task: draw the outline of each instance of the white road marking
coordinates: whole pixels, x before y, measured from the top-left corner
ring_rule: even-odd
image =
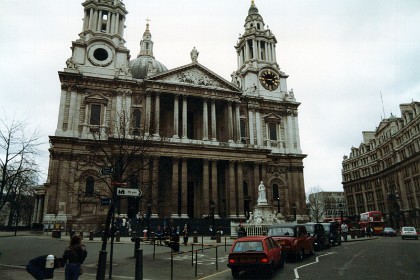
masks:
[[[328,253],[323,255],[317,256],[315,262],[309,263],[295,268],[294,271],[295,276],[295,280],[298,279],[299,279],[298,269],[300,269],[307,266],[315,264],[319,262],[319,258],[325,256],[331,255],[332,254],[336,254],[332,252]]]

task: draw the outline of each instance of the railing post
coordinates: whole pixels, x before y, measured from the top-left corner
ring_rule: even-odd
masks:
[[[218,269],[218,246],[216,246],[216,272]]]

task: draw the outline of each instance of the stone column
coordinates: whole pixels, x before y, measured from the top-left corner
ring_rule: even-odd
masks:
[[[181,218],[188,218],[187,209],[187,178],[188,180],[187,176],[188,172],[187,171],[188,166],[187,163],[187,158],[181,158],[181,205]]]
[[[174,121],[174,133],[173,138],[178,139],[179,137],[179,96],[180,95],[176,94],[174,96],[174,117],[173,115]]]
[[[237,171],[238,177],[237,183],[238,189],[238,217],[241,218],[245,218],[244,211],[244,201],[243,182],[243,161],[238,161]]]
[[[211,140],[213,141],[217,141],[216,126],[216,107],[215,105],[216,101],[215,99],[211,99],[211,122],[212,136]]]
[[[119,25],[120,20],[119,16],[121,15],[118,13],[116,14],[115,27],[114,29],[116,30],[113,32],[119,34],[120,24]]]
[[[234,137],[234,141],[235,139],[237,143],[241,143],[241,138],[240,121],[240,103],[238,102],[236,102],[235,111],[235,124],[234,124],[236,128],[236,140]]]
[[[208,135],[208,100],[207,98],[203,98],[203,139],[204,141],[208,141],[209,140]]]
[[[89,19],[88,25],[88,29],[92,30],[93,29],[92,26],[94,14],[93,12],[93,8],[90,8]]]
[[[152,193],[152,217],[158,218],[158,206],[159,208],[158,201],[159,203],[158,196],[159,196],[158,191],[159,172],[158,168],[159,164],[159,158],[155,156],[152,160],[153,168],[153,172],[151,177],[152,179],[151,189]]]
[[[182,119],[182,137],[183,139],[187,139],[188,138],[187,135],[187,96],[185,95],[183,95],[183,102]]]
[[[217,160],[212,160],[211,163],[211,187],[212,191],[211,198],[214,203],[215,209],[215,217],[217,217],[219,216],[218,211],[219,207],[218,198],[218,193],[217,174]]]
[[[172,196],[171,200],[172,204],[171,218],[178,218],[179,216],[179,209],[178,207],[179,203],[178,198],[179,188],[178,184],[179,182],[179,158],[174,157],[173,160],[172,179]]]
[[[146,102],[145,106],[146,112],[145,129],[145,136],[148,136],[150,132],[150,128],[151,112],[151,93],[150,91],[146,91]]]
[[[207,159],[203,159],[203,185],[202,189],[203,193],[202,198],[202,217],[206,217],[210,215],[210,210],[209,203],[210,199],[209,192],[210,192],[209,187],[209,183],[210,179],[209,174],[209,160]]]
[[[228,191],[229,197],[226,199],[229,199],[229,217],[234,218],[238,217],[237,216],[237,205],[236,201],[237,197],[236,194],[237,194],[235,186],[235,161],[229,161],[229,182]]]
[[[230,99],[228,102],[228,142],[233,142],[233,117],[232,106],[232,102]]]
[[[98,17],[97,26],[96,30],[99,32],[101,31],[102,21],[102,11],[99,11]]]
[[[261,121],[260,112],[258,108],[256,111],[256,129],[257,141],[257,145],[262,146],[263,144],[263,132],[261,126]]]
[[[253,109],[250,109],[248,112],[249,134],[249,144],[254,145],[254,130],[253,113]]]
[[[155,120],[154,121],[155,125],[154,132],[154,136],[158,136],[161,134],[159,133],[160,127],[160,93],[156,93],[155,96],[155,112],[154,116]]]

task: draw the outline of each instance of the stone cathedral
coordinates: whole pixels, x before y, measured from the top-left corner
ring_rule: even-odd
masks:
[[[110,205],[103,205],[99,196],[107,192],[110,183],[99,171],[102,167],[88,151],[95,139],[92,134],[105,136],[107,131],[118,137],[121,115],[131,115],[130,122],[124,124],[124,131],[133,139],[140,135],[147,137],[148,141],[165,142],[149,159],[149,171],[143,169],[136,178],[131,178],[125,187],[141,189],[142,197],[120,197],[118,207],[119,214],[150,211],[150,219],[202,219],[209,216],[230,221],[244,219],[257,203],[258,186],[262,180],[266,187],[268,204],[279,206],[282,216],[293,217],[293,204],[298,217],[306,217],[303,160],[306,156],[299,145],[298,106],[293,91],[287,88],[288,75],[281,71],[276,59],[276,37],[267,27],[253,0],[245,19],[244,28],[235,46],[237,66],[228,81],[199,62],[199,50],[192,46],[190,63],[170,70],[154,57],[151,30],[147,22],[140,44],[138,55],[133,59],[125,45],[124,33],[127,10],[122,0],[87,0],[82,3],[84,16],[82,29],[77,40],[72,42],[71,55],[66,62],[66,68],[59,72],[61,95],[57,128],[54,136],[50,136],[50,157],[48,177],[36,204],[35,221],[42,223],[62,222],[65,228],[77,227],[95,231],[104,221]]]

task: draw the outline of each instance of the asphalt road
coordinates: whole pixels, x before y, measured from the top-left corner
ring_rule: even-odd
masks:
[[[380,238],[362,241],[344,243],[340,246],[317,252],[315,256],[307,258],[300,262],[286,264],[284,269],[276,271],[275,275],[269,279],[388,279],[420,279],[420,241],[389,237],[385,238]],[[68,239],[54,239],[50,237],[26,236],[0,237],[0,279],[9,280],[31,279],[30,275],[26,273],[24,266],[30,258],[44,254],[50,254],[61,255],[68,243]],[[173,261],[173,279],[233,279],[229,270],[226,266],[227,260],[227,255],[222,245],[217,251],[218,269],[216,271],[216,253],[215,248],[197,252],[197,273],[195,265],[195,254],[187,253],[174,256]],[[155,246],[155,257],[153,261],[153,245],[143,245],[144,271],[144,279],[171,279],[171,261],[170,248],[163,246]],[[133,243],[115,243],[112,279],[134,279],[134,252]],[[80,279],[95,279],[97,261],[101,243],[93,241],[86,241],[88,256],[85,262],[84,269],[85,273]],[[259,274],[242,274],[240,279],[261,279]],[[56,269],[55,274],[55,279],[63,279],[63,269]],[[181,246],[182,251],[191,250],[191,246]],[[107,280],[109,275],[109,270],[107,270]]]

